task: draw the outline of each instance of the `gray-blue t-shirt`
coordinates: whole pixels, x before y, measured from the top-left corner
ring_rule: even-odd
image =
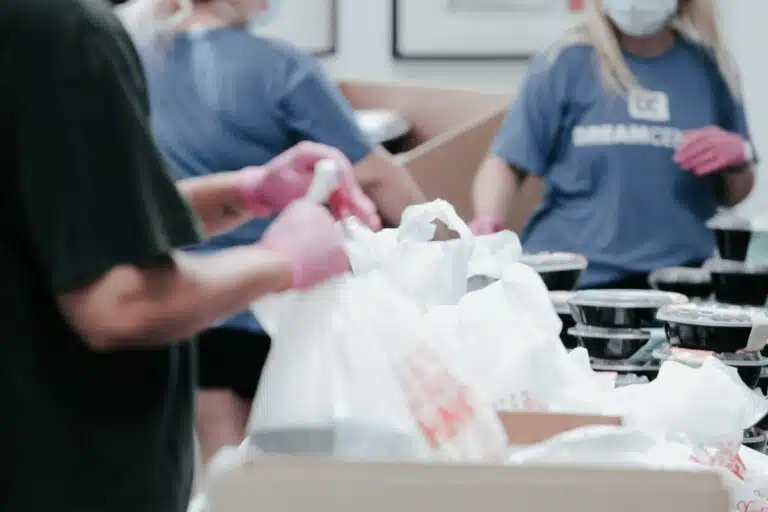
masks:
[[[721,176],[698,177],[676,165],[672,157],[684,131],[714,125],[749,138],[743,107],[734,99],[710,55],[701,47],[679,37],[672,49],[655,58],[624,57],[643,90],[629,92],[625,97],[605,91],[592,46],[574,45],[544,53],[533,59],[527,77],[492,146],[492,152],[523,172],[541,176],[546,186],[545,197],[528,222],[521,237],[525,251],[565,251],[585,254],[590,265],[582,280],[581,287],[600,286],[635,273],[705,260],[713,254],[714,238],[704,223],[717,212],[716,187]]]
[[[284,42],[256,36],[241,28],[228,27],[205,30],[194,30],[148,45],[139,45],[147,75],[154,133],[159,147],[167,159],[177,179],[239,169],[246,166],[263,164],[301,141],[309,140],[337,147],[355,164],[370,154],[374,146],[357,125],[352,108],[337,88],[326,76],[316,60]],[[216,237],[190,250],[205,252],[254,243],[261,237],[271,219],[256,219],[233,231]],[[259,332],[261,328],[249,312],[245,311],[218,324]]]

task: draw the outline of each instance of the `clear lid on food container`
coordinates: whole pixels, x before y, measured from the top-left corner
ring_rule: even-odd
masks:
[[[583,270],[587,268],[588,262],[584,256],[579,254],[562,252],[541,252],[532,254],[524,254],[520,257],[519,261],[533,268],[538,272],[553,272],[573,270]]]
[[[550,291],[549,294],[550,299],[555,309],[558,314],[570,314],[570,310],[568,304],[568,300],[572,297],[575,292],[569,291]]]
[[[766,433],[761,429],[755,427],[751,427],[753,428],[746,429],[743,434],[743,442],[748,442],[755,443],[764,441],[766,438]]]
[[[594,338],[617,339],[650,339],[651,333],[647,331],[638,329],[606,328],[582,325],[576,325],[568,330],[568,334],[579,337]]]
[[[714,356],[728,366],[737,367],[763,367],[768,366],[768,359],[764,358],[759,352],[743,352],[718,354],[710,351],[679,348],[665,345],[658,348],[653,351],[653,357],[662,361],[667,361],[672,360],[689,366],[696,367],[701,366],[707,357]]]
[[[394,111],[383,109],[364,109],[355,111],[357,123],[361,130],[369,136],[375,143],[379,144],[394,140],[409,133],[411,129],[411,123],[401,115]]]
[[[752,308],[714,303],[687,303],[689,304],[671,305],[663,307],[657,312],[656,318],[661,321],[681,324],[714,327],[752,328],[753,322],[753,315],[756,308]]]
[[[716,230],[736,230],[751,231],[753,226],[751,220],[728,211],[718,213],[707,221],[706,225],[709,229]]]
[[[678,293],[655,290],[603,290],[596,289],[579,291],[568,301],[570,305],[592,307],[627,308],[658,308],[671,304],[683,304],[688,302],[688,298],[684,295]]]
[[[707,284],[711,282],[711,275],[708,269],[704,268],[680,267],[668,267],[659,269],[650,274],[649,281],[654,282],[678,283],[697,284]]]
[[[750,274],[761,274],[768,273],[768,265],[764,264],[760,264],[715,258],[709,260],[704,263],[703,268],[712,273]]]
[[[590,365],[593,371],[604,372],[641,373],[658,371],[660,368],[660,364],[656,361],[644,364],[634,364],[629,361],[623,360],[606,360],[591,358],[590,361]]]

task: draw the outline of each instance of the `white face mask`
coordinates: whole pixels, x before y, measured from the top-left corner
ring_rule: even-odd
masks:
[[[664,28],[668,21],[674,16],[678,9],[678,0],[603,0],[603,11],[610,18],[620,31],[629,36],[641,37],[654,35]]]
[[[248,19],[250,27],[263,27],[274,21],[279,13],[279,6],[280,4],[278,0],[265,0],[266,8],[259,12],[251,14]]]

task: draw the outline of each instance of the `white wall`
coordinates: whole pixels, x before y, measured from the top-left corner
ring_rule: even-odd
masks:
[[[726,29],[730,45],[738,61],[743,78],[745,99],[752,137],[761,160],[756,187],[749,199],[739,207],[747,215],[768,214],[768,67],[765,53],[768,48],[768,0],[727,0]]]
[[[444,84],[464,86],[477,86],[512,91],[516,88],[525,69],[525,62],[464,62],[456,63],[397,61],[392,58],[391,0],[337,0],[339,4],[339,51],[337,55],[326,59],[327,67],[335,77],[341,78],[386,81],[407,81],[431,84]]]
[[[339,53],[324,60],[332,76],[342,79],[359,79],[383,81],[399,81],[481,87],[513,92],[518,87],[527,63],[519,61],[499,62],[429,62],[397,61],[392,58],[391,0],[337,0],[339,4]],[[768,161],[768,59],[764,56],[768,45],[768,0],[723,0],[726,32],[742,71],[748,115],[755,144],[764,161]],[[768,214],[768,164],[759,168],[757,189],[742,207],[744,212],[752,215],[762,212]]]

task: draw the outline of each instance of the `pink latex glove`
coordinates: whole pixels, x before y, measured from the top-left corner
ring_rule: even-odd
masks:
[[[476,217],[470,222],[469,227],[473,234],[478,235],[483,235],[492,234],[504,230],[504,223],[500,218],[490,215],[482,215],[477,217]]]
[[[260,243],[261,247],[275,252],[286,258],[292,266],[292,288],[306,289],[349,270],[349,261],[344,248],[343,233],[330,213],[322,206],[300,199],[288,205],[278,216],[265,232]]]
[[[674,161],[684,169],[692,171],[696,176],[701,176],[746,164],[748,159],[746,142],[740,135],[728,132],[716,126],[709,126],[701,129],[686,131],[683,135],[683,140],[674,155]]]
[[[263,216],[282,210],[289,204],[305,195],[312,181],[315,166],[322,160],[329,159],[336,162],[340,171],[339,176],[339,188],[330,196],[329,205],[337,219],[349,216],[357,217],[372,229],[377,230],[381,228],[381,221],[375,205],[361,189],[355,177],[353,167],[347,158],[339,151],[326,145],[309,142],[302,142],[275,158],[263,167],[251,167],[243,169],[244,176],[242,192],[247,208],[256,215]]]

